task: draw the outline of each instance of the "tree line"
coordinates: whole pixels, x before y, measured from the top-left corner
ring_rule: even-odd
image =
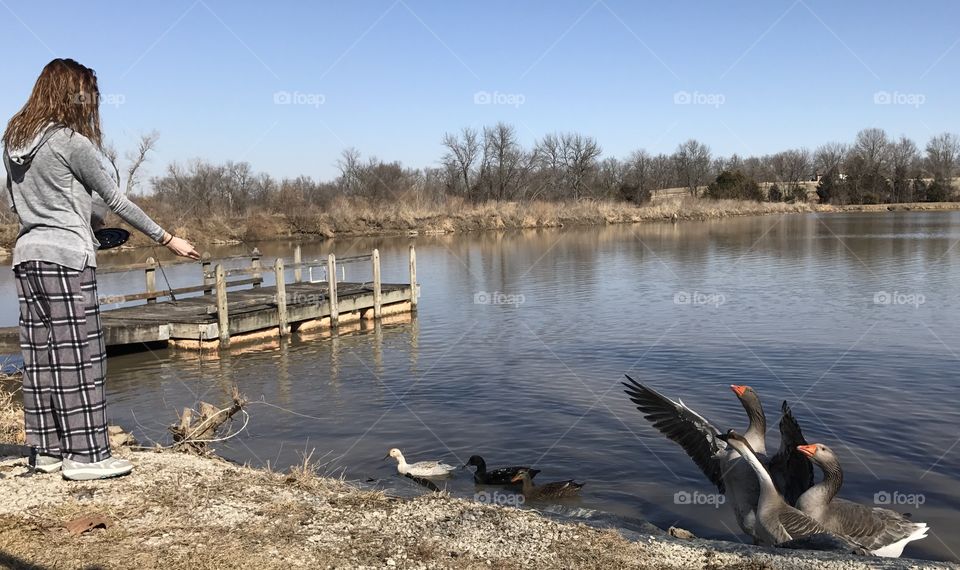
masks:
[[[798,148],[762,156],[715,156],[707,145],[694,139],[679,144],[671,155],[637,150],[622,158],[604,156],[597,139],[578,133],[548,133],[527,149],[520,143],[515,127],[499,123],[480,129],[466,128],[442,136],[443,153],[435,167],[413,168],[372,157],[365,158],[355,149],[344,150],[336,163],[340,175],[329,181],[317,181],[305,176],[279,179],[253,171],[248,162],[228,162],[217,165],[201,160],[167,166],[164,173],[150,179],[149,198],[198,215],[243,216],[254,208],[295,218],[312,209],[324,208],[337,198],[362,199],[374,204],[401,201],[416,206],[441,203],[454,197],[470,202],[605,199],[643,203],[662,190],[680,188],[692,197],[806,202],[810,197],[824,203],[853,204],[955,200],[954,182],[960,168],[960,137],[949,132],[932,137],[922,149],[908,137],[892,138],[879,128],[861,130],[851,143],[831,142],[812,150]],[[133,160],[139,165],[144,155],[142,143]],[[148,150],[156,139],[153,133]]]

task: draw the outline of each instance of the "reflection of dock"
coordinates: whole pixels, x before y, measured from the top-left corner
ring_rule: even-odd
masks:
[[[141,301],[146,303],[102,311],[102,317],[107,346],[131,345],[164,342],[173,347],[188,348],[228,347],[232,341],[262,342],[267,338],[287,335],[294,331],[336,328],[340,324],[411,312],[417,305],[416,263],[415,250],[410,246],[410,282],[402,284],[381,283],[379,251],[374,250],[371,254],[338,259],[332,254],[322,261],[302,261],[298,245],[291,260],[277,259],[272,269],[261,267],[259,251],[254,250],[249,267],[226,268],[220,263],[211,269],[211,260],[207,257],[201,262],[203,281],[200,285],[170,290],[157,290],[156,285],[157,263],[150,259],[145,263],[104,269],[98,273],[144,272],[147,291],[133,294],[101,297],[101,304]],[[371,281],[357,282],[337,282],[338,270],[347,264],[367,264],[370,269]],[[0,331],[1,344],[16,346],[18,332],[15,327]],[[264,272],[274,274],[275,286],[262,286]],[[315,269],[325,274],[321,280],[302,279],[304,272],[312,277]],[[287,284],[287,274],[292,272],[293,280]],[[188,298],[180,295],[201,293]]]

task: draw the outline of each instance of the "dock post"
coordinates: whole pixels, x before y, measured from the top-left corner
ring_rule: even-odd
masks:
[[[328,298],[330,313],[331,326],[334,327],[338,325],[338,301],[337,288],[336,259],[334,254],[330,253],[328,256],[327,270],[328,284]]]
[[[416,263],[416,254],[414,245],[411,244],[409,248],[409,269],[410,279],[411,297],[410,301],[412,310],[416,310],[418,302],[419,291],[417,282]]]
[[[214,279],[207,276],[209,275],[211,263],[211,254],[207,251],[202,254],[201,269],[202,267],[202,283],[206,286],[211,286],[210,288],[205,288],[203,292],[204,295],[212,294],[213,290],[212,285],[214,284]]]
[[[261,253],[258,248],[255,247],[252,253],[251,263],[251,267],[255,270],[261,268]],[[253,277],[257,279],[262,279],[262,274],[256,270],[253,274]],[[261,285],[260,281],[253,284],[253,288],[259,288]]]
[[[381,318],[382,312],[381,272],[379,249],[373,249],[372,254],[373,290],[373,299],[374,305],[373,310],[375,319]]]
[[[215,271],[216,300],[219,338],[220,347],[225,348],[229,347],[230,343],[229,320],[227,297],[227,287],[225,271],[222,264],[217,264]]]
[[[297,244],[294,250],[293,262],[295,266],[294,271],[294,282],[299,284],[302,280],[302,271],[301,267],[302,259],[302,249],[300,244]]]
[[[284,264],[282,258],[277,258],[275,262],[274,268],[276,287],[276,297],[278,320],[278,327],[280,336],[284,336],[289,333],[288,323],[285,284]]]
[[[146,292],[151,293],[156,291],[156,274],[157,262],[153,257],[149,257],[146,261],[145,276]],[[149,304],[153,304],[157,301],[156,297],[148,297],[146,301]]]

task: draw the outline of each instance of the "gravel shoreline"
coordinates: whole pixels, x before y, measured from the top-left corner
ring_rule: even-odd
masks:
[[[762,569],[960,568],[956,565],[912,560],[871,559],[828,553],[768,549],[717,541],[675,539],[669,536],[641,535],[635,541],[626,540],[618,531],[552,521],[531,510],[481,504],[432,492],[409,500],[367,490],[302,469],[280,473],[238,466],[214,457],[202,457],[172,452],[136,452],[122,448],[117,452],[133,461],[137,468],[130,477],[92,483],[64,481],[59,475],[28,475],[24,458],[5,458],[0,464],[0,566],[15,568],[294,568],[734,568]],[[64,523],[86,515],[102,515],[110,526],[72,537],[64,528]]]

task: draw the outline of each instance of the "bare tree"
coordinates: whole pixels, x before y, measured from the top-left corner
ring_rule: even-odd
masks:
[[[674,163],[680,183],[687,188],[691,195],[696,197],[700,188],[706,184],[711,161],[710,148],[693,138],[679,145],[673,156]]]
[[[641,194],[651,189],[652,170],[654,169],[653,160],[647,151],[642,149],[632,152],[627,161],[626,179],[631,186],[635,187],[638,193]]]
[[[349,195],[354,195],[362,193],[360,176],[361,166],[360,162],[361,158],[361,152],[355,148],[352,147],[342,150],[340,159],[337,160],[336,165],[341,173],[339,183],[342,190]]]
[[[140,181],[139,176],[142,167],[147,160],[150,152],[154,151],[160,134],[155,130],[140,136],[136,151],[126,152],[125,159],[129,162],[126,172],[126,184],[124,188],[125,193],[130,194],[136,187]],[[118,186],[121,187],[121,178],[118,153],[115,147],[109,143],[104,145],[103,152],[113,170],[114,179]]]
[[[653,188],[655,190],[661,190],[673,186],[674,174],[673,165],[670,156],[661,153],[652,158],[651,163],[651,173]]]
[[[499,121],[494,127],[483,129],[484,147],[483,169],[489,184],[492,195],[498,202],[515,193],[516,187],[523,172],[524,153],[517,141],[515,128]]]
[[[148,158],[148,154],[155,149],[156,144],[159,138],[159,133],[155,130],[141,136],[136,151],[127,154],[127,158],[129,165],[127,170],[126,193],[129,194],[135,189],[140,180],[139,175],[141,168]]]
[[[862,129],[857,135],[851,152],[862,160],[865,167],[868,171],[879,173],[883,172],[888,165],[890,149],[890,142],[884,130],[876,128]]]
[[[832,142],[819,146],[814,154],[814,165],[820,174],[825,174],[832,170],[839,173],[842,166],[846,159],[849,152],[849,148],[846,144],[838,142]]]
[[[540,181],[539,186],[534,191],[533,196],[538,198],[545,193],[554,198],[559,197],[564,183],[564,153],[560,138],[555,134],[547,134],[535,144],[532,158],[537,167]]]
[[[913,201],[913,196],[911,179],[913,170],[918,162],[919,154],[917,146],[912,140],[905,136],[901,136],[896,142],[891,144],[890,151],[890,159],[893,176],[893,189],[892,202]]]
[[[575,200],[580,200],[587,191],[586,182],[590,174],[596,171],[598,165],[597,160],[601,154],[602,150],[594,138],[576,133],[569,133],[561,136],[561,141],[567,178]]]
[[[469,197],[472,191],[471,180],[471,172],[481,152],[481,146],[476,129],[464,128],[459,135],[448,133],[444,135],[442,143],[448,150],[443,159],[444,163],[451,166],[456,171],[463,182],[463,194]]]
[[[926,165],[934,180],[950,184],[956,175],[957,167],[960,162],[960,138],[950,133],[942,133],[931,138],[926,147]]]

